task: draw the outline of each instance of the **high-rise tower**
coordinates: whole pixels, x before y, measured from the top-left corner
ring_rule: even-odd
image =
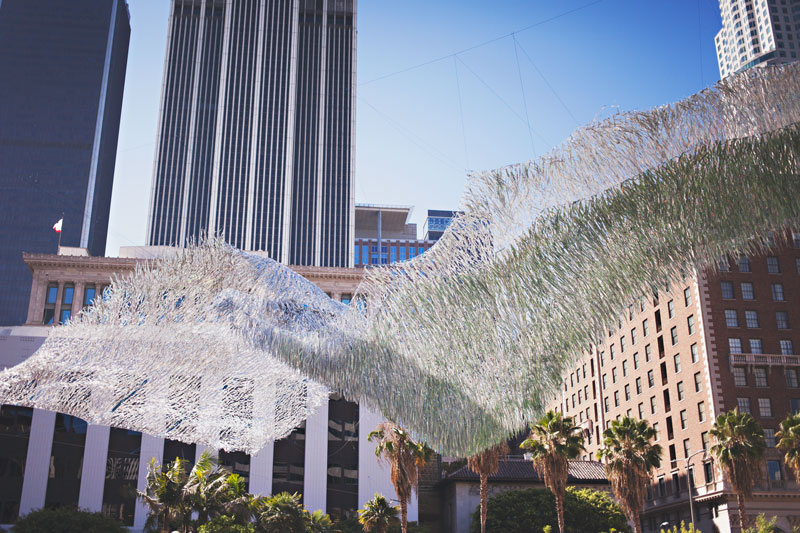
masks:
[[[148,234],[149,245],[182,245],[206,233],[219,234],[239,249],[264,251],[280,262],[302,265],[352,266],[354,206],[353,162],[355,99],[356,0],[173,0],[171,11]]]
[[[60,217],[64,219],[61,245],[86,247],[92,255],[104,256],[130,35],[129,16],[125,0],[1,0],[0,5],[0,228],[0,325],[20,325],[26,317],[32,275],[22,259],[22,252],[55,253],[59,236],[50,228]]]
[[[721,78],[755,66],[785,63],[796,61],[800,48],[800,0],[719,0],[723,26],[715,38],[715,43]]]

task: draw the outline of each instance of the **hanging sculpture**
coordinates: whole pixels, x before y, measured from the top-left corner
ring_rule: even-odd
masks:
[[[578,130],[560,147],[537,161],[470,176],[463,212],[433,248],[411,261],[368,270],[351,307],[335,302],[309,282],[273,260],[236,250],[214,239],[179,252],[175,258],[142,265],[131,278],[116,280],[102,300],[64,327],[55,328],[41,349],[24,363],[0,373],[0,401],[61,411],[98,423],[130,428],[170,438],[251,452],[287,434],[334,390],[378,409],[443,453],[468,456],[513,434],[541,414],[558,389],[564,370],[614,325],[619,312],[633,302],[727,256],[763,251],[766,232],[800,224],[800,67],[796,64],[748,71],[678,103],[643,112],[626,112]]]

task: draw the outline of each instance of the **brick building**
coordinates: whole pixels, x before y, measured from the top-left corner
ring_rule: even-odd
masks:
[[[781,420],[792,411],[800,410],[800,358],[796,350],[800,320],[800,234],[789,232],[773,237],[771,248],[756,256],[736,258],[696,274],[651,297],[632,303],[618,318],[615,330],[605,333],[606,341],[581,357],[565,376],[560,391],[553,397],[551,406],[573,417],[586,430],[587,458],[600,448],[602,432],[612,419],[627,416],[648,420],[657,430],[657,441],[663,448],[662,467],[655,473],[643,518],[644,531],[658,531],[661,523],[677,524],[690,520],[687,469],[692,472],[695,521],[701,531],[738,532],[738,515],[735,497],[711,455],[703,452],[712,445],[709,433],[716,415],[737,408],[751,413],[764,429],[768,446],[761,483],[757,485],[746,509],[752,519],[759,513],[779,517],[778,526],[787,531],[800,523],[800,489],[783,463],[774,435]]]

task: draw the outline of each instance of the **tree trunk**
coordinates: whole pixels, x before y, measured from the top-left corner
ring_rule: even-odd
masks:
[[[640,517],[640,513],[637,511],[633,513],[632,519],[634,530],[635,533],[642,533],[641,522]]]
[[[564,499],[563,494],[555,494],[556,506],[557,514],[557,518],[559,533],[566,533],[566,530],[564,516]]]
[[[401,529],[402,533],[407,533],[407,501],[401,498],[400,502],[401,520]]]
[[[747,525],[747,521],[745,504],[745,500],[742,494],[737,492],[737,501],[739,509],[739,518],[741,533],[745,532]]]
[[[484,473],[480,473],[480,509],[481,529],[481,533],[485,533],[486,529],[486,523],[488,511],[488,475]]]

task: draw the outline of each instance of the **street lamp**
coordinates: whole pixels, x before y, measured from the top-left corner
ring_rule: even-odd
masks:
[[[705,456],[707,452],[704,448],[695,452],[690,455],[685,459],[686,463],[687,483],[688,487],[689,499],[690,514],[691,520],[692,525],[694,526],[694,513],[693,506],[692,483],[692,477],[690,470],[690,461],[695,455],[702,454]]]

